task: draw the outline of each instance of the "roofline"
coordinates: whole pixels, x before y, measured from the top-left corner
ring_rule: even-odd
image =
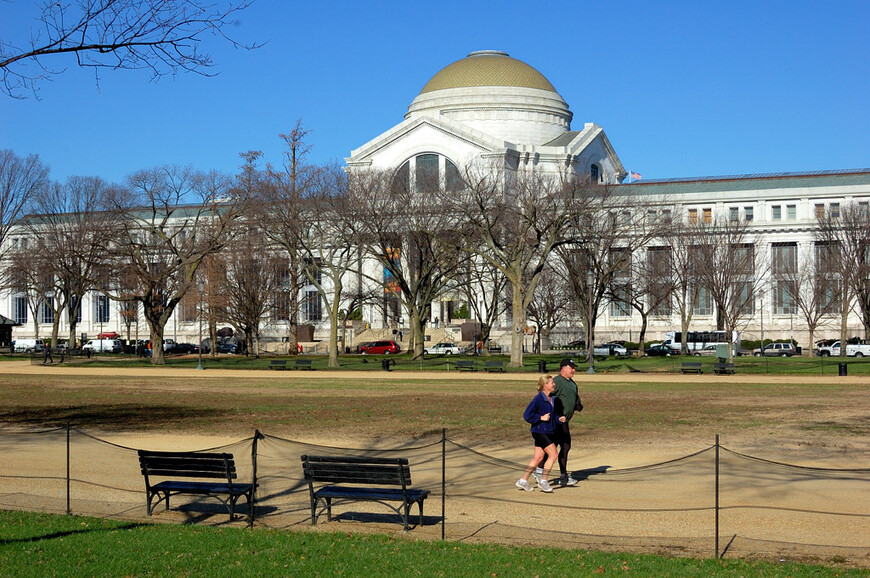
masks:
[[[674,183],[692,183],[753,180],[763,180],[826,176],[861,175],[870,175],[870,168],[861,168],[857,169],[847,169],[814,171],[792,172],[771,173],[694,177],[651,179],[646,179],[629,183],[623,183],[624,186],[638,186]]]

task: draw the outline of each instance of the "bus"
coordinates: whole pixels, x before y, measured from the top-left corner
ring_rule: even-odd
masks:
[[[739,345],[739,334],[736,330],[732,334],[731,339],[728,338],[728,332],[724,331],[689,331],[687,334],[687,348],[690,353],[694,351],[703,349],[706,346],[712,344],[726,344],[730,342],[733,345]],[[662,343],[676,352],[681,351],[682,331],[665,332],[665,339]]]

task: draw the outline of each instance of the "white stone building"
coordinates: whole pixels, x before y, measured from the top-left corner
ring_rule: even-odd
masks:
[[[819,212],[838,211],[845,203],[870,203],[870,169],[699,178],[646,180],[623,184],[628,175],[601,126],[585,121],[579,130],[572,130],[573,112],[548,79],[532,67],[499,51],[474,52],[436,72],[412,101],[403,121],[354,150],[346,160],[349,171],[360,168],[394,170],[413,185],[415,179],[437,175],[443,182],[458,177],[458,168],[479,159],[496,160],[508,168],[532,167],[555,171],[572,171],[642,198],[650,208],[665,202],[678,217],[689,220],[736,219],[751,221],[757,254],[768,255],[773,251],[796,251],[799,256],[815,242],[814,230]],[[806,348],[807,336],[793,306],[779,294],[774,279],[757,295],[753,313],[740,330],[744,337],[758,339],[763,325],[766,338],[794,338]],[[637,340],[640,320],[625,308],[607,306],[601,312],[596,332],[599,339]],[[120,330],[116,305],[108,306],[96,297],[87,300],[80,331],[92,335],[102,330]],[[0,314],[20,322],[26,315],[13,291],[0,294]],[[679,316],[652,318],[646,339],[661,339],[666,331],[679,330]],[[700,302],[691,325],[695,331],[716,329],[712,307]],[[182,341],[195,341],[196,327],[190,322],[170,321],[166,334]],[[582,336],[582,327],[572,324],[553,334],[555,342],[566,342]],[[450,320],[441,307],[434,306],[431,327],[435,330],[434,317],[439,317],[438,331],[450,330]],[[382,315],[366,312],[362,318],[375,330],[399,329],[396,325],[383,328]],[[816,333],[816,338],[838,336],[837,322],[833,318]],[[326,338],[328,323],[314,319],[299,319],[316,324],[315,338]],[[849,318],[849,335],[864,335],[858,318],[853,312]],[[13,332],[18,337],[33,336],[32,323],[27,322]],[[273,345],[268,350],[280,350],[280,336],[276,325]],[[459,335],[455,330],[444,337],[455,340]],[[357,326],[356,340],[363,339]]]

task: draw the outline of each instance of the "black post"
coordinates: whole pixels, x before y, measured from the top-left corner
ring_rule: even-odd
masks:
[[[70,494],[70,430],[71,426],[69,420],[66,425],[66,514],[71,515]]]
[[[716,433],[715,440],[715,546],[714,559],[719,559],[719,446],[719,435]]]
[[[443,542],[445,539],[445,517],[446,495],[446,428],[442,428],[442,518],[441,537]]]
[[[251,500],[249,504],[250,513],[249,518],[249,527],[252,527],[254,522],[254,510],[257,488],[258,484],[257,471],[258,440],[264,438],[260,431],[256,428],[252,444],[252,481]]]

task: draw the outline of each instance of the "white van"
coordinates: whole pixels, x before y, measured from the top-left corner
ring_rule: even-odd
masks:
[[[40,353],[44,351],[44,341],[41,339],[18,339],[13,341],[13,352]]]
[[[117,353],[122,350],[122,342],[118,339],[97,339],[93,340],[90,340],[81,348],[86,351],[97,352],[108,352]]]

